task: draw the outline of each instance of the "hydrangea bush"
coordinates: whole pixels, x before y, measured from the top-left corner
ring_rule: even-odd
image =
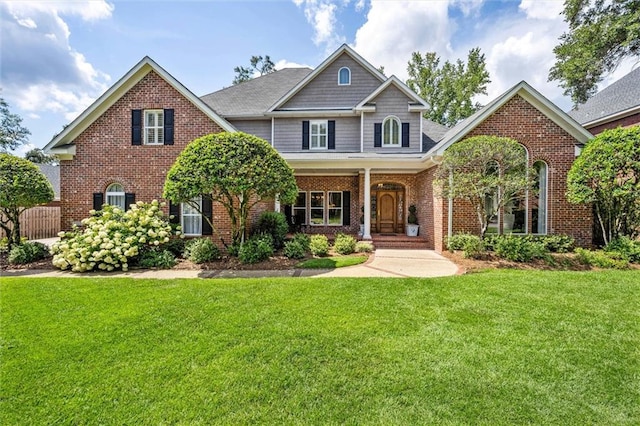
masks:
[[[115,206],[105,205],[101,211],[90,210],[91,217],[82,220],[83,229],[60,233],[61,241],[53,245],[53,265],[58,268],[64,270],[70,269],[75,272],[86,272],[95,270],[110,271],[120,269],[127,272],[131,260],[147,249],[168,243],[172,235],[180,235],[180,230],[173,231],[167,216],[163,214],[161,208],[164,204],[155,200],[150,203],[139,202],[132,204],[126,212]]]

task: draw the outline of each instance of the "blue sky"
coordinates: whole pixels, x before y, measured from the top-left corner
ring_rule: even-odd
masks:
[[[479,46],[485,55],[492,82],[488,87],[489,95],[478,98],[483,104],[524,79],[566,111],[571,105],[557,84],[547,82],[548,71],[554,60],[552,50],[566,26],[561,17],[562,0],[434,0],[415,1],[326,0],[221,1],[0,1],[1,35],[0,94],[24,120],[23,124],[31,130],[30,145],[19,150],[18,155],[33,146],[40,148],[147,54],[198,96],[232,85],[234,66],[247,65],[252,55],[269,55],[278,68],[289,66],[316,66],[342,43],[348,43],[375,66],[384,66],[387,75],[394,74],[405,81],[407,62],[414,51],[435,51],[444,59],[466,58],[469,49]],[[608,84],[628,72],[632,64],[624,62],[602,85]]]

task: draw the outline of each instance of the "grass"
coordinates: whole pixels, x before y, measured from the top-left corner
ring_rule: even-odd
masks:
[[[632,271],[580,272],[495,271],[441,279],[300,279],[166,280],[75,278],[0,278],[0,424],[327,424],[640,424],[640,274]]]
[[[333,269],[337,268],[357,265],[365,262],[368,260],[368,256],[358,255],[350,255],[348,256],[337,256],[308,259],[295,265],[297,268],[310,269]]]

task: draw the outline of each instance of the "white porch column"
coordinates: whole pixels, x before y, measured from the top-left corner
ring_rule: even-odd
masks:
[[[276,212],[280,212],[281,210],[281,205],[279,197],[279,194],[277,194],[274,201],[274,211]]]
[[[365,168],[364,181],[364,225],[363,240],[368,240],[372,239],[370,230],[371,228],[371,207],[370,200],[371,202],[370,187],[371,186],[370,179],[370,168]]]

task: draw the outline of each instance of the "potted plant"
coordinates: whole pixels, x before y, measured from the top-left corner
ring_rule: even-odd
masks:
[[[407,221],[406,232],[407,236],[418,236],[419,227],[416,214],[417,209],[415,205],[411,204],[408,209],[409,213]]]

